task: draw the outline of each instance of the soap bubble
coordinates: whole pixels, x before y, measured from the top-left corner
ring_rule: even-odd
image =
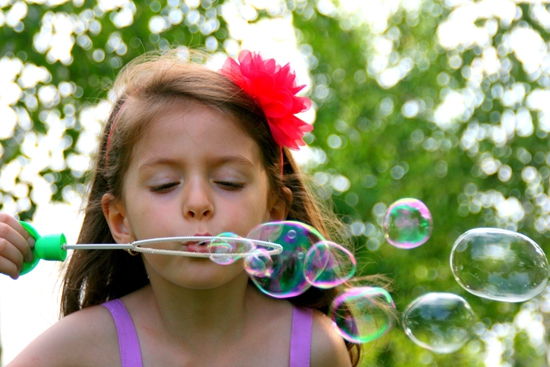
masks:
[[[273,261],[269,253],[266,249],[262,248],[257,248],[244,258],[244,267],[248,274],[253,276],[260,277],[268,277],[272,275],[273,271]]]
[[[392,245],[399,248],[408,249],[414,248],[423,244],[429,239],[432,229],[432,217],[430,212],[424,203],[418,199],[408,198],[404,198],[393,203],[387,210],[383,222],[383,227],[387,241]]]
[[[353,255],[346,249],[340,245],[330,241],[322,241],[317,243],[309,249],[306,255],[304,263],[304,269],[306,280],[311,284],[318,288],[326,289],[331,288],[343,283],[349,279],[354,275],[356,268],[356,261]]]
[[[309,249],[316,243],[325,240],[323,236],[314,228],[303,223],[292,221],[282,221],[264,223],[252,229],[247,238],[251,239],[271,242],[279,244],[283,247],[282,253],[272,257],[273,263],[271,276],[251,276],[252,280],[259,289],[266,294],[276,298],[283,298],[292,297],[303,293],[312,285],[307,282],[304,273],[304,263],[305,257]]]
[[[337,296],[332,303],[329,313],[340,335],[347,340],[353,343],[364,343],[372,341],[387,333],[393,327],[394,321],[393,313],[395,306],[390,295],[385,289],[378,287],[356,287],[351,288]]]
[[[508,302],[523,302],[536,296],[545,288],[548,278],[548,261],[542,249],[532,240],[524,235],[503,229],[491,228],[476,228],[465,233],[457,239],[452,249],[450,261],[453,274],[458,283],[469,292],[477,296],[493,300]]]
[[[470,305],[461,297],[457,295],[449,293],[428,293],[416,299],[408,305],[403,314],[403,327],[406,334],[410,339],[418,345],[433,352],[442,354],[455,352],[467,343],[473,336],[476,317]]]
[[[213,239],[210,242],[207,248],[210,254],[210,259],[220,265],[228,265],[233,263],[255,249],[254,243],[242,238],[235,234],[230,232],[225,232],[218,235]]]

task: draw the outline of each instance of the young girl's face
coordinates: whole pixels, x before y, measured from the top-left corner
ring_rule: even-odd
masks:
[[[278,206],[269,194],[268,178],[261,159],[261,152],[255,141],[244,133],[236,122],[216,110],[204,106],[183,104],[168,110],[151,124],[134,147],[130,163],[124,178],[122,203],[117,203],[120,219],[114,230],[120,234],[117,240],[128,243],[136,240],[160,237],[183,236],[214,236],[224,232],[232,232],[244,237],[256,225],[270,220],[283,219],[277,210]],[[160,255],[143,255],[150,278],[154,272],[175,283],[189,287],[202,289],[214,287],[221,282],[225,282],[243,272],[242,263],[223,267],[207,259]],[[190,244],[162,244],[163,248],[178,249],[190,251],[206,251],[206,245]]]

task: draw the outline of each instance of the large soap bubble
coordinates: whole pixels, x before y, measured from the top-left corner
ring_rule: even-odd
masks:
[[[452,249],[450,261],[453,274],[458,283],[469,292],[477,296],[493,300],[509,302],[523,302],[536,296],[545,288],[548,278],[548,261],[542,249],[531,239],[521,234],[506,230],[494,228],[476,228],[465,233],[457,239]]]
[[[271,274],[268,276],[257,276],[251,275],[251,279],[262,292],[276,298],[284,298],[296,296],[305,292],[311,285],[306,279],[304,272],[304,263],[306,255],[309,250],[314,244],[325,240],[323,236],[314,228],[303,223],[292,221],[282,221],[280,222],[270,222],[264,223],[252,229],[246,237],[250,239],[272,242],[279,244],[283,247],[282,253],[272,257]]]
[[[330,241],[322,241],[315,244],[307,252],[304,263],[304,269],[306,280],[315,287],[325,289],[332,288],[343,283],[349,279],[355,274],[356,268],[356,261],[354,256],[346,249],[340,245]]]
[[[262,248],[257,248],[244,258],[244,267],[247,273],[250,275],[258,277],[268,277],[272,274],[273,270],[273,261],[269,253],[266,249]]]
[[[351,288],[337,296],[332,303],[329,313],[340,335],[347,340],[353,343],[364,343],[372,341],[380,337],[389,331],[392,327],[394,323],[394,310],[395,306],[390,295],[385,289],[377,287],[357,287]]]
[[[434,352],[443,354],[455,352],[467,343],[473,336],[473,328],[476,322],[476,318],[474,313],[467,301],[457,295],[449,293],[428,293],[416,299],[408,305],[403,314],[403,327],[406,334],[410,339],[418,345]]]
[[[408,249],[414,248],[423,244],[429,239],[432,229],[432,217],[430,212],[424,203],[417,199],[409,198],[405,198],[397,201],[390,205],[386,212],[383,222],[383,227],[387,241],[392,245],[399,248]]]

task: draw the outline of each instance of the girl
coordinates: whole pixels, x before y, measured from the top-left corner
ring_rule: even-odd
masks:
[[[301,88],[295,86],[294,75],[287,66],[280,68],[274,61],[243,51],[238,62],[229,59],[219,73],[181,59],[176,51],[152,58],[142,58],[128,65],[115,81],[114,90],[120,93],[104,129],[78,243],[129,243],[141,239],[176,236],[210,236],[229,231],[245,237],[254,226],[264,222],[290,219],[312,225],[327,237],[326,219],[307,190],[288,149],[303,145],[302,134],[312,128],[293,115],[309,108],[309,99],[294,96]],[[95,250],[74,251],[65,274],[61,308],[64,317],[29,345],[9,366],[304,366],[357,366],[360,347],[345,342],[334,330],[326,313],[336,291],[311,288],[303,294],[284,301],[266,296],[250,283],[241,261],[222,267],[209,259]],[[29,235],[13,217],[0,215],[0,271],[16,278],[22,262],[31,258]],[[202,243],[185,244],[186,251],[204,251]]]

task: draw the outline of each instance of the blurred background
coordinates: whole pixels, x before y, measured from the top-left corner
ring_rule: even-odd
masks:
[[[243,48],[259,51],[283,64],[290,61],[315,108],[303,118],[314,123],[315,130],[305,137],[309,147],[298,156],[322,198],[330,201],[347,226],[347,235],[355,245],[361,274],[384,274],[393,280],[392,296],[400,312],[415,298],[429,292],[452,292],[467,299],[478,318],[474,338],[454,354],[438,354],[413,344],[399,325],[382,339],[367,345],[363,366],[549,366],[550,289],[526,302],[508,303],[485,300],[467,293],[454,279],[448,263],[454,241],[469,228],[498,227],[523,233],[537,242],[546,253],[550,248],[550,139],[550,56],[549,52],[550,6],[542,1],[470,0],[276,0],[158,0],[40,0],[26,1],[0,0],[0,210],[32,222],[41,234],[65,232],[72,243],[77,239],[82,195],[86,190],[86,178],[102,124],[110,107],[109,87],[122,66],[143,52],[175,47],[204,49],[214,53],[212,67],[218,67],[228,55],[234,57]],[[38,333],[56,320],[59,264],[43,264],[16,282],[4,276],[0,278],[0,338],[4,365]],[[387,244],[381,225],[387,207],[404,196],[421,199],[433,214],[433,232],[427,244],[408,251]]]

